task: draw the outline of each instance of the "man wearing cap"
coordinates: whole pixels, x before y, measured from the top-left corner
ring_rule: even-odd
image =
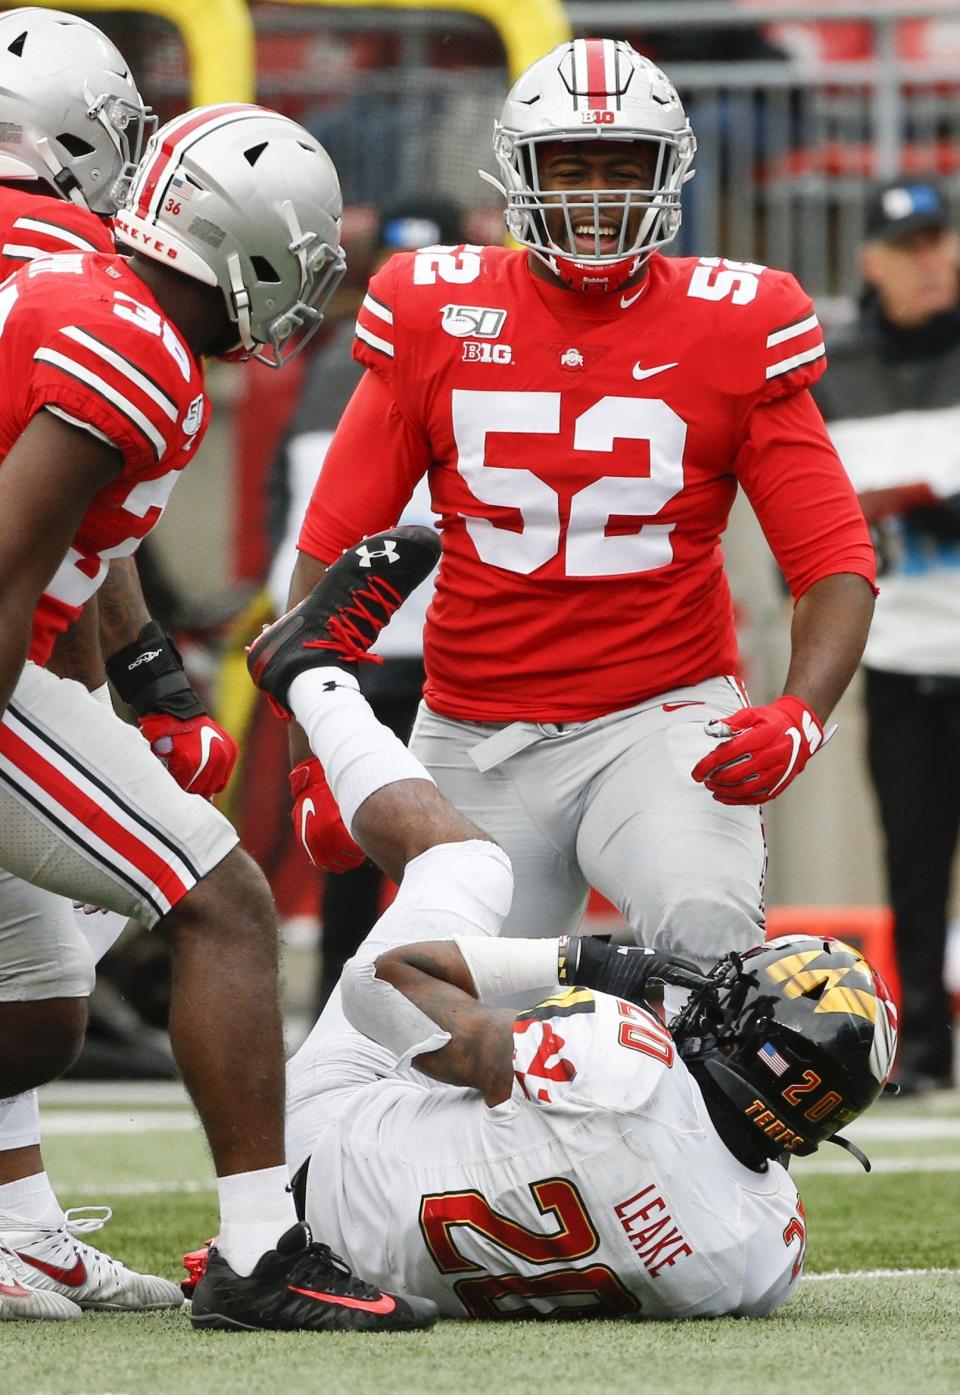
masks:
[[[868,204],[861,265],[864,287],[857,319],[829,344],[830,370],[814,392],[877,540],[882,571],[881,592],[864,656],[869,764],[879,803],[886,844],[886,867],[903,991],[899,1081],[904,1092],[915,1093],[950,1084],[952,1011],[943,976],[949,885],[960,820],[960,448],[960,244],[941,190],[933,183],[902,180],[879,187]]]
[[[313,488],[340,416],[364,372],[352,356],[353,318],[344,319],[310,365],[291,427],[278,456],[271,483],[276,535],[280,537],[267,584],[278,615],[285,612],[299,530]],[[294,832],[312,863],[336,875],[326,877],[322,904],[323,954],[316,1006],[320,1010],[339,979],[344,963],[352,956],[380,914],[381,873],[344,832],[341,846],[335,841],[342,825],[323,778],[316,778],[317,760],[307,759],[291,772]],[[424,683],[422,631],[434,583],[429,578],[413,593],[372,651],[385,662],[362,666],[362,690],[380,720],[406,742],[412,729]],[[373,274],[395,253],[464,242],[461,210],[446,198],[414,194],[380,209],[368,276]],[[426,479],[420,481],[401,516],[402,524],[430,524],[434,521]]]

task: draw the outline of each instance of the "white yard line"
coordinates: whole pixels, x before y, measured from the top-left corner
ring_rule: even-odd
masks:
[[[817,1273],[804,1273],[803,1283],[839,1280],[868,1280],[886,1278],[918,1277],[952,1275],[960,1277],[960,1269],[933,1267],[926,1268],[882,1269],[850,1271],[829,1271]]]
[[[208,1181],[204,1181],[192,1179],[179,1182],[154,1182],[148,1181],[136,1182],[128,1180],[109,1183],[84,1184],[71,1187],[64,1187],[63,1191],[71,1196],[96,1197],[104,1201],[110,1201],[116,1197],[125,1196],[183,1195],[188,1194],[213,1194],[216,1190],[215,1180],[212,1176]]]
[[[185,1109],[127,1110],[90,1110],[50,1110],[42,1112],[41,1125],[43,1136],[97,1134],[127,1134],[161,1132],[190,1132],[199,1130],[199,1123],[193,1112]]]
[[[905,1156],[871,1159],[873,1173],[945,1172],[950,1173],[960,1171],[960,1156]],[[813,1174],[824,1175],[859,1175],[860,1167],[852,1157],[835,1159],[819,1157],[796,1159],[796,1167],[791,1166],[791,1174],[801,1178]]]
[[[851,1125],[849,1131],[851,1137],[857,1140],[884,1141],[914,1141],[934,1139],[960,1139],[960,1118],[955,1117],[895,1118],[887,1116],[879,1118],[864,1118]]]

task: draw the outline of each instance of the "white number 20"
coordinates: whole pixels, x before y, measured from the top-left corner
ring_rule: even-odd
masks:
[[[670,535],[675,525],[647,523],[630,536],[606,536],[606,526],[611,516],[653,516],[682,490],[687,424],[661,400],[610,396],[602,398],[575,420],[573,450],[613,453],[618,439],[648,442],[651,468],[647,477],[606,475],[574,494],[564,540],[556,491],[529,469],[490,466],[486,462],[486,440],[491,433],[560,435],[561,394],[548,392],[486,392],[455,390],[452,395],[453,428],[458,450],[457,468],[473,495],[483,503],[518,510],[524,522],[521,534],[485,518],[466,516],[466,527],[482,562],[527,576],[559,554],[565,542],[565,575],[573,577],[597,577],[640,573],[668,565],[674,557]]]

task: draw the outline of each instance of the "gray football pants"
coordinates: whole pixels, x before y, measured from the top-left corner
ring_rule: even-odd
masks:
[[[745,950],[763,939],[763,888],[765,849],[760,808],[753,806],[729,807],[719,804],[689,773],[716,742],[704,730],[705,721],[730,714],[745,704],[740,688],[723,677],[656,696],[633,708],[581,723],[495,725],[443,718],[422,704],[410,743],[449,800],[505,848],[516,876],[513,906],[501,933],[518,937],[555,935],[577,931],[591,885],[608,898],[626,918],[638,943],[683,955],[706,967],[730,950]]]

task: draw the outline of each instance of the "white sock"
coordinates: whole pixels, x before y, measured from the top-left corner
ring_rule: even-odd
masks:
[[[0,1234],[11,1231],[39,1229],[55,1229],[64,1223],[64,1213],[52,1189],[46,1171],[40,1171],[29,1176],[0,1186]]]
[[[9,1150],[38,1145],[40,1141],[40,1126],[38,1093],[35,1089],[15,1096],[0,1099],[0,1151]]]
[[[249,1275],[262,1255],[275,1248],[278,1240],[297,1220],[292,1194],[289,1189],[289,1172],[285,1165],[217,1178],[220,1212],[220,1233],[217,1246],[233,1270],[241,1276]]]
[[[396,735],[378,721],[361,693],[355,676],[338,667],[331,666],[313,669],[298,675],[290,685],[288,701],[293,714],[306,733],[312,751],[323,767],[325,775],[346,827],[350,829],[357,810],[368,797],[383,787],[401,780],[411,779],[435,782],[420,761],[403,744]]]

